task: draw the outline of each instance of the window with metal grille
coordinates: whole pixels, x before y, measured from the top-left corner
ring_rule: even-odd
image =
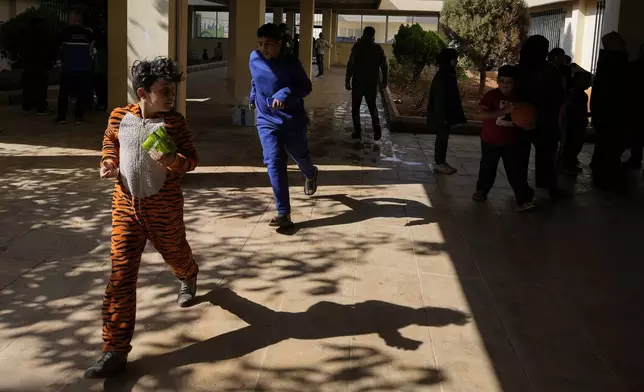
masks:
[[[61,20],[66,21],[67,19],[67,10],[66,12],[67,4],[67,0],[41,0],[41,7],[46,8],[51,10],[58,15]]]
[[[597,69],[597,64],[600,50],[601,46],[601,37],[603,29],[604,19],[605,5],[605,0],[599,0],[597,3],[597,7],[594,26],[593,47],[591,65],[591,73],[595,73]]]
[[[566,14],[562,8],[553,10],[531,13],[531,25],[529,33],[530,36],[535,35],[541,35],[549,40],[551,49],[560,46],[561,38],[564,31]]]

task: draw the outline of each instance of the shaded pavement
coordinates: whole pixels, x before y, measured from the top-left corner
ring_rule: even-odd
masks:
[[[302,195],[303,179],[292,165],[290,173],[296,231],[283,236],[266,226],[275,211],[255,129],[231,127],[225,68],[190,74],[188,119],[195,132],[202,165],[184,181],[187,234],[200,266],[200,303],[186,310],[175,306],[177,283],[152,247],[144,254],[138,288],[138,319],[128,375],[106,382],[81,380],[83,369],[95,360],[100,348],[100,306],[109,270],[110,182],[99,180],[97,168],[105,116],[94,114],[84,126],[53,126],[50,118],[24,116],[17,107],[0,107],[0,347],[1,391],[498,391],[589,392],[644,390],[644,365],[641,361],[644,284],[641,243],[644,236],[642,187],[623,197],[593,191],[587,172],[566,186],[577,194],[571,202],[554,205],[544,198],[535,214],[517,215],[502,168],[488,203],[472,203],[480,154],[477,137],[452,137],[448,157],[460,173],[446,178],[432,174],[433,135],[385,135],[378,149],[365,149],[351,140],[349,94],[343,91],[341,70],[333,70],[322,80],[314,80],[315,95],[306,101],[313,124],[309,130],[312,154],[321,169],[320,192],[313,198]],[[587,164],[590,145],[580,159]]]

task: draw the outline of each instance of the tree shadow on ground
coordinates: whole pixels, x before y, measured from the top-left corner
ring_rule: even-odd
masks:
[[[462,312],[446,308],[426,307],[417,309],[381,301],[367,301],[350,305],[344,305],[326,301],[319,302],[303,312],[278,312],[244,298],[227,288],[220,288],[198,299],[223,308],[246,322],[248,326],[161,355],[144,357],[130,363],[128,372],[124,377],[106,380],[105,391],[128,391],[133,389],[139,379],[151,373],[163,379],[174,370],[191,364],[217,362],[240,357],[288,339],[314,340],[345,336],[353,336],[377,333],[388,346],[403,350],[417,350],[423,342],[404,337],[399,330],[411,325],[438,327],[450,325],[465,325],[469,320],[469,316]],[[363,366],[352,364],[349,356],[343,357],[338,356],[337,361],[341,362],[342,368],[335,373],[324,375],[332,381],[354,381],[373,376],[374,368],[392,362],[388,360]],[[415,381],[427,384],[440,383],[444,378],[438,369],[425,369],[426,377]],[[301,388],[306,388],[305,380],[312,375],[301,377],[306,373],[315,373],[316,369],[299,369],[296,374]],[[399,390],[403,385],[380,385],[380,390]],[[282,377],[288,377],[288,369],[278,371]],[[171,387],[172,379],[162,382],[165,388]],[[368,354],[369,349],[374,356],[374,349],[364,348],[362,355]],[[337,346],[330,348],[342,351],[350,348]],[[359,347],[355,352],[361,356]]]

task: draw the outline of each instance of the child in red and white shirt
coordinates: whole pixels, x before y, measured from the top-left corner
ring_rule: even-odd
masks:
[[[483,127],[481,135],[481,144],[482,154],[476,191],[472,198],[477,201],[485,201],[495,182],[499,160],[502,158],[508,180],[514,192],[520,211],[527,211],[535,208],[534,199],[534,191],[527,183],[527,162],[521,162],[529,157],[530,143],[524,131],[514,125],[511,116],[512,111],[516,108],[515,92],[517,68],[513,66],[507,65],[500,68],[498,74],[498,88],[490,91],[479,102],[480,114],[483,119]]]

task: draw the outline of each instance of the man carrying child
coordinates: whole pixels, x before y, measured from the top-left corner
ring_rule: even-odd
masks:
[[[509,182],[514,191],[519,211],[528,211],[535,208],[534,191],[527,183],[527,169],[530,152],[530,143],[525,130],[520,129],[513,124],[511,113],[517,106],[515,92],[517,69],[513,66],[507,65],[500,68],[498,74],[498,88],[490,91],[482,98],[479,105],[483,122],[481,137],[482,154],[476,192],[472,196],[475,201],[485,201],[495,182],[499,160],[502,159]]]

